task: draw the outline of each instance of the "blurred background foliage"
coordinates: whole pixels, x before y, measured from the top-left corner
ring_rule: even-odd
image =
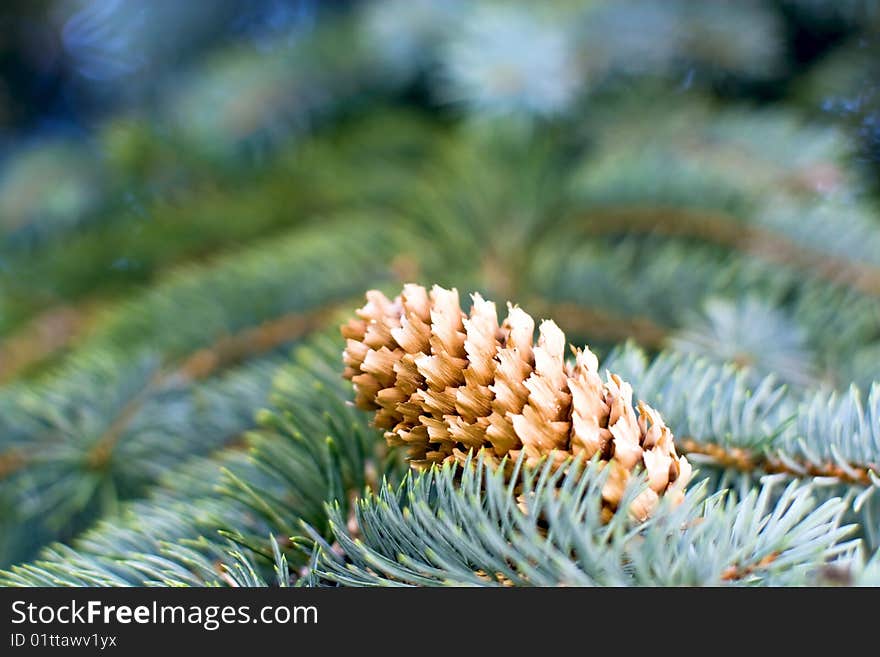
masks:
[[[370,285],[395,290],[403,280],[445,284],[516,302],[537,316],[554,317],[575,341],[588,341],[601,355],[630,340],[653,353],[687,354],[739,368],[755,386],[769,374],[800,396],[853,392],[860,405],[880,373],[880,5],[869,0],[707,0],[564,0],[552,3],[397,0],[321,2],[315,0],[8,0],[0,5],[0,567],[26,560],[52,540],[69,541],[100,518],[112,523],[126,500],[180,494],[173,473],[198,473],[219,449],[218,463],[234,462],[291,344],[334,321]],[[880,522],[878,504],[859,506]]]

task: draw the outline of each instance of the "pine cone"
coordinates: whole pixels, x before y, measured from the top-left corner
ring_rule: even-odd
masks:
[[[406,446],[410,462],[419,468],[451,460],[463,461],[470,450],[482,450],[484,458],[497,465],[504,455],[516,459],[524,452],[525,464],[533,466],[548,458],[560,464],[573,456],[595,457],[612,469],[603,490],[603,504],[615,511],[634,468],[645,468],[650,486],[629,508],[636,517],[646,518],[664,494],[679,502],[692,472],[689,462],[676,454],[672,433],[658,412],[640,400],[637,414],[632,405],[632,386],[611,373],[604,383],[598,373],[598,360],[589,349],[573,349],[574,362],[565,362],[565,335],[551,319],[540,323],[537,345],[533,344],[534,320],[520,308],[508,304],[508,316],[501,325],[498,321],[495,304],[474,293],[470,316],[462,312],[457,291],[434,286],[429,294],[422,286],[408,284],[394,301],[374,289],[366,294],[367,302],[341,330],[347,344],[344,351],[345,377],[353,382],[357,407],[375,411],[375,425],[383,429],[390,445]]]

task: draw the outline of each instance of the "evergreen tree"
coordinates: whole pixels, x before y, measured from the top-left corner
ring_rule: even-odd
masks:
[[[880,585],[880,226],[877,204],[877,90],[867,85],[876,73],[878,9],[870,2],[563,2],[550,5],[382,0],[322,14],[314,29],[260,43],[224,42],[138,99],[137,113],[122,105],[101,120],[88,138],[70,136],[14,149],[0,172],[0,566],[4,585],[784,585],[827,584]],[[359,317],[391,321],[377,343],[350,322],[365,298],[393,300],[407,284],[458,290],[450,331],[426,308]],[[532,326],[521,323],[519,343],[501,330],[507,302],[546,322],[519,376],[495,376],[502,348],[532,349]],[[459,368],[443,375],[413,364],[409,389],[397,368],[406,351]],[[413,325],[434,326],[407,349],[401,316]],[[125,16],[94,11],[76,22],[123,21]],[[519,392],[517,408],[504,407],[501,383]],[[497,303],[496,325],[485,317],[484,299]]]

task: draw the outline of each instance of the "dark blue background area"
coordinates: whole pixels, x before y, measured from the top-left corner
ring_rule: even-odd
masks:
[[[78,133],[101,116],[123,104],[149,103],[166,76],[184,70],[207,51],[235,43],[258,49],[280,34],[294,35],[308,30],[325,15],[342,10],[354,4],[348,1],[288,0],[154,0],[146,3],[141,0],[5,0],[0,6],[0,133],[5,139],[48,132]]]

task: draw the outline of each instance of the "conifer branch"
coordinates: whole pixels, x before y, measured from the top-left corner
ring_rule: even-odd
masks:
[[[771,453],[695,440],[687,437],[678,439],[678,443],[685,454],[705,456],[718,467],[748,473],[759,471],[770,474],[785,474],[796,478],[809,477],[835,479],[841,483],[862,486],[876,485],[877,475],[872,479],[870,472],[879,473],[880,467],[876,464],[849,464],[845,467],[830,461],[825,463],[800,462],[794,457],[788,456],[784,459],[774,458]]]
[[[670,331],[647,317],[628,317],[600,307],[590,307],[580,304],[561,301],[553,301],[534,298],[528,302],[529,307],[536,309],[535,314],[541,317],[554,317],[560,325],[579,335],[588,335],[595,340],[606,340],[616,342],[632,340],[648,348],[659,348],[665,345]]]
[[[84,461],[90,469],[102,469],[112,456],[115,445],[125,434],[131,422],[135,419],[145,403],[165,386],[207,379],[240,362],[257,357],[295,340],[325,324],[328,318],[349,304],[334,304],[302,313],[289,313],[277,319],[264,322],[257,327],[244,329],[236,334],[222,337],[209,347],[202,349],[183,359],[181,365],[167,367],[150,377],[139,391],[123,406],[107,428],[88,450]],[[4,453],[0,452],[0,481],[29,464],[34,457],[52,449],[52,443],[58,436],[49,436],[48,440],[31,443],[24,447],[15,447]]]
[[[84,459],[87,467],[94,470],[103,470],[108,464],[119,441],[127,431],[130,424],[141,411],[144,405],[161,385],[168,380],[159,370],[147,380],[142,388],[124,404],[117,416],[113,418],[107,428],[88,450]],[[48,446],[32,445],[33,453],[38,453]]]
[[[792,242],[783,235],[745,222],[718,210],[665,207],[630,206],[626,207],[599,207],[590,210],[588,215],[578,222],[579,229],[585,234],[596,236],[641,232],[669,237],[679,237],[696,239],[745,252],[782,265],[798,267],[834,283],[844,284],[871,296],[880,296],[880,268],[823,253]]]
[[[218,371],[268,352],[295,340],[326,325],[330,317],[349,305],[346,301],[303,312],[287,313],[275,319],[269,319],[252,328],[245,328],[233,335],[221,337],[214,344],[201,349],[184,359],[174,374],[192,380],[203,379],[213,375]]]
[[[309,554],[319,545],[319,560],[304,572],[299,583],[357,585],[398,584],[589,584],[734,585],[819,583],[830,563],[868,581],[853,543],[845,540],[852,529],[838,524],[846,505],[841,499],[824,501],[811,486],[792,482],[780,495],[779,476],[742,496],[709,493],[707,483],[692,485],[680,506],[661,504],[648,521],[634,526],[628,514],[601,515],[602,493],[610,470],[594,463],[585,478],[574,468],[554,470],[549,460],[539,469],[522,469],[526,505],[512,493],[503,470],[485,463],[477,468],[434,468],[407,476],[399,489],[399,477],[368,454],[382,442],[380,434],[365,427],[367,414],[345,405],[346,394],[338,369],[339,342],[322,338],[297,349],[294,360],[276,376],[272,410],[261,414],[262,430],[248,434],[249,453],[227,451],[188,465],[170,475],[148,500],[128,504],[124,522],[102,523],[71,547],[52,546],[38,560],[0,574],[0,581],[17,585],[231,584],[266,585],[278,560],[267,545],[267,535],[295,537],[278,545],[293,565],[309,563],[296,556],[297,545]],[[700,378],[716,381],[732,374],[720,368],[699,376],[693,367],[706,365],[698,359],[664,356],[648,366],[632,348],[614,353],[607,364],[628,372],[643,395],[685,400],[684,406],[669,404],[674,423],[693,428],[696,422],[680,414],[683,407],[704,414],[709,403],[700,390]],[[739,392],[728,410],[719,398],[710,405],[743,434],[755,436],[762,406],[781,402],[759,389],[751,400]],[[331,435],[342,459],[342,485],[330,485],[325,435]],[[635,499],[647,485],[644,470],[629,479],[624,499]],[[378,476],[389,481],[353,503],[348,495]],[[261,495],[255,499],[221,474],[224,468]],[[217,528],[235,529],[237,550],[217,538]],[[297,518],[306,519],[314,533],[297,528]],[[241,573],[242,559],[253,567],[255,576]],[[399,545],[411,546],[400,560]],[[662,392],[655,383],[669,384]]]
[[[0,455],[0,481],[17,471],[26,465],[27,459],[20,449],[12,448]]]
[[[39,364],[66,347],[87,328],[93,318],[94,312],[90,307],[62,305],[45,311],[33,319],[20,329],[0,340],[0,384],[6,383],[27,372],[29,368]]]
[[[501,473],[479,459],[475,466],[456,470],[456,463],[407,476],[399,489],[388,486],[364,497],[355,508],[358,540],[354,541],[348,522],[336,507],[329,508],[333,532],[342,554],[322,547],[314,570],[317,580],[345,586],[439,586],[448,585],[543,586],[636,585],[802,585],[815,582],[828,563],[859,564],[857,543],[845,540],[853,528],[839,524],[845,504],[838,498],[819,504],[810,486],[792,482],[782,488],[778,480],[768,481],[739,498],[731,492],[707,496],[705,483],[694,487],[679,506],[663,504],[648,521],[636,525],[622,513],[604,523],[598,511],[606,471],[594,463],[549,475],[549,466],[535,472],[525,469],[523,489],[534,506],[525,511],[510,501],[509,487]],[[634,477],[626,496],[634,497],[645,482]]]

